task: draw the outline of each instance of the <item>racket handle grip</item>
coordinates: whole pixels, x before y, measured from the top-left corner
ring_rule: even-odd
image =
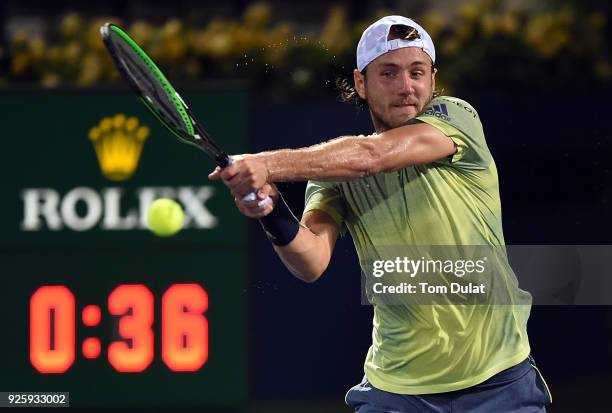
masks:
[[[253,192],[241,198],[244,201],[253,201],[257,199],[257,196],[255,192]],[[273,203],[272,199],[269,196],[264,199],[258,202],[258,206],[262,206]],[[234,160],[230,157],[227,164],[228,166],[234,163]]]
[[[243,201],[253,201],[256,199],[256,195],[255,192],[254,192],[242,197]],[[258,202],[258,206],[262,206],[265,205],[270,204],[273,202],[271,198],[269,196],[264,199]]]

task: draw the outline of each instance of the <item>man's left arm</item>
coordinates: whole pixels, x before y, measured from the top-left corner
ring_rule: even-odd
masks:
[[[222,179],[235,196],[243,196],[262,186],[267,182],[288,182],[309,180],[330,181],[346,181],[380,173],[393,171],[412,165],[430,163],[453,154],[456,150],[454,142],[437,128],[425,123],[413,123],[370,136],[351,136],[341,137],[324,143],[301,149],[288,149],[245,155],[237,157],[235,163],[222,170],[217,169],[209,175],[210,179]]]

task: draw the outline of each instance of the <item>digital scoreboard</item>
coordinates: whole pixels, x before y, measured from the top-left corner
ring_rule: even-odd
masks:
[[[162,295],[161,324],[161,351],[163,363],[172,371],[197,372],[206,361],[208,354],[208,323],[203,313],[208,307],[207,293],[199,284],[172,284]],[[75,297],[73,292],[64,285],[46,285],[37,289],[30,299],[30,324],[29,331],[30,361],[39,373],[64,373],[75,363]],[[108,314],[117,318],[116,322],[121,338],[110,343],[107,349],[108,361],[117,372],[142,372],[151,365],[155,352],[155,335],[153,331],[155,299],[150,289],[142,284],[123,284],[116,287],[108,296]],[[82,321],[84,326],[95,327],[101,322],[101,307],[90,303],[82,308]],[[101,354],[101,342],[99,337],[87,337],[82,342],[82,356],[88,359],[98,358]]]
[[[11,91],[0,94],[1,111],[10,115],[12,126],[5,127],[7,159],[1,164],[3,201],[0,207],[0,255],[3,284],[0,293],[2,323],[0,392],[70,392],[70,406],[82,407],[125,406],[241,406],[247,399],[246,293],[247,265],[246,226],[225,187],[207,180],[207,173],[214,167],[207,157],[173,139],[127,90],[123,91],[55,92]],[[246,130],[246,96],[241,90],[209,90],[185,93],[199,117],[230,153],[243,153]],[[183,230],[176,237],[158,238],[145,228],[146,207],[158,197],[172,197],[184,206],[186,218]]]

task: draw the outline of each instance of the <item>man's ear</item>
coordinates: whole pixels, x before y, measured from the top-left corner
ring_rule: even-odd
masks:
[[[365,100],[366,99],[365,84],[365,76],[360,73],[356,68],[353,73],[355,89],[361,98]]]

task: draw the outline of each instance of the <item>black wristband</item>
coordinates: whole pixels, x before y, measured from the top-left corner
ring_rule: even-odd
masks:
[[[280,246],[284,246],[288,244],[296,237],[300,227],[299,222],[285,202],[281,194],[279,192],[279,197],[274,208],[271,213],[266,216],[259,219],[259,221],[271,242],[275,245]]]

